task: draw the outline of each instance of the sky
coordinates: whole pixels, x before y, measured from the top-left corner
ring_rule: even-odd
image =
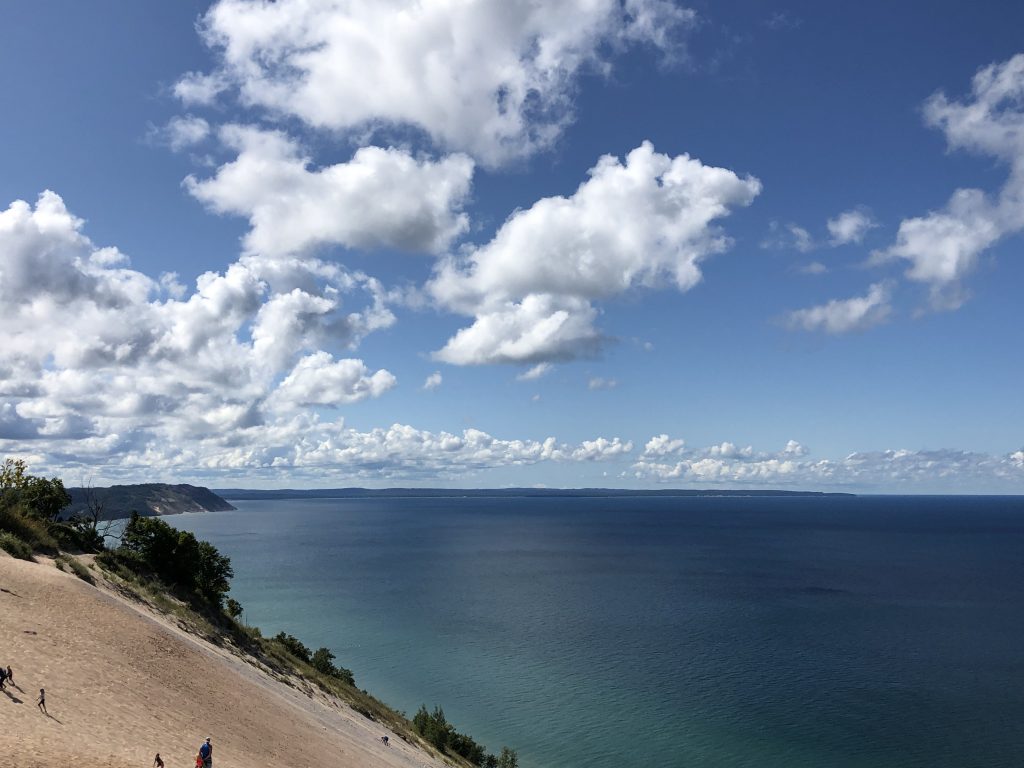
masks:
[[[0,161],[0,456],[25,458],[33,472],[91,483],[174,481],[221,487],[465,487],[778,488],[886,493],[1024,493],[1024,236],[1024,5],[1014,2],[920,4],[650,0],[182,0],[172,3],[50,1],[0,8],[0,68],[4,72]]]

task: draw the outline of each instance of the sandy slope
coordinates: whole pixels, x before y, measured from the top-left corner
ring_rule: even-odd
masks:
[[[287,766],[344,768],[349,766],[412,767],[443,765],[391,735],[391,748],[378,741],[386,731],[346,707],[340,707],[318,693],[302,692],[282,683],[228,653],[190,635],[122,597],[87,584],[47,563],[32,564],[0,554],[0,664],[12,666],[17,686],[0,694],[0,766],[13,768],[60,767],[150,766],[158,750],[169,768],[192,768],[199,742],[208,735],[214,740],[216,768]],[[35,704],[40,687],[46,688],[49,717],[44,717]]]

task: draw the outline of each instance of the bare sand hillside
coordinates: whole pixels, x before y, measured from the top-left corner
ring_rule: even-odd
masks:
[[[159,616],[106,589],[93,587],[45,562],[29,563],[0,554],[0,664],[13,666],[15,684],[0,695],[0,766],[15,768],[150,767],[158,750],[169,768],[192,768],[200,740],[212,736],[216,768],[379,766],[383,767],[444,766],[391,734],[390,748],[378,739],[388,731],[308,687],[300,690],[277,680],[235,656],[185,632]],[[49,717],[43,715],[35,704],[40,688],[45,688]]]

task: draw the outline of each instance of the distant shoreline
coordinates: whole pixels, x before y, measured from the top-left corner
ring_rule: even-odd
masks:
[[[335,488],[331,489],[212,489],[215,494],[227,500],[328,499],[359,498],[570,498],[677,497],[854,497],[854,493],[775,490],[663,489],[643,490],[590,488],[574,489],[540,488],[477,489],[405,488],[370,489],[363,488]]]

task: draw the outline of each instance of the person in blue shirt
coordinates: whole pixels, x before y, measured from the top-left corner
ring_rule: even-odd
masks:
[[[210,737],[207,737],[205,741],[201,746],[199,750],[199,754],[203,761],[203,768],[212,768],[213,763],[212,756],[213,750]]]

